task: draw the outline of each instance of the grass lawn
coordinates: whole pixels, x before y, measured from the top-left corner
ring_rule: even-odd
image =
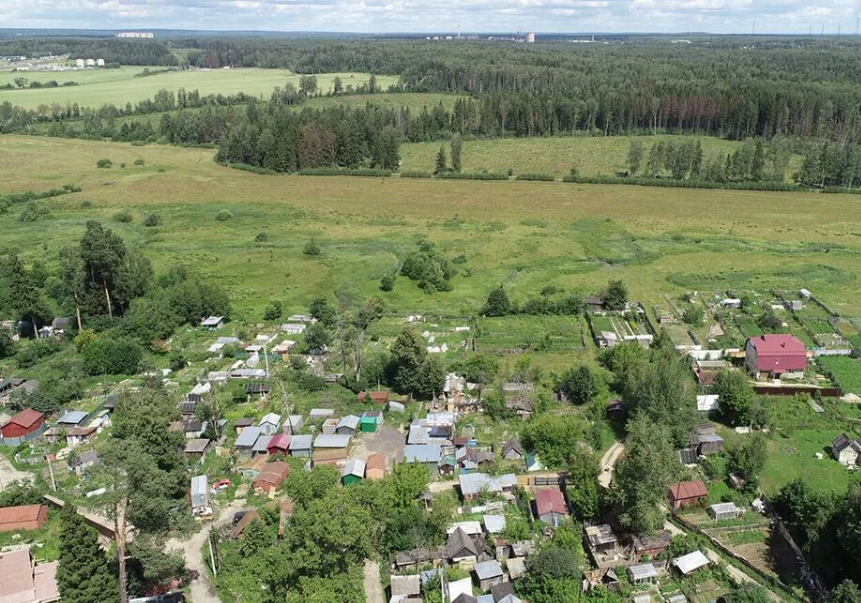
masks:
[[[58,104],[62,106],[75,103],[81,106],[100,106],[104,104],[113,104],[119,106],[152,98],[159,89],[175,91],[182,87],[189,91],[196,89],[203,95],[220,93],[226,95],[242,92],[268,99],[275,86],[283,87],[288,81],[298,87],[300,76],[281,69],[259,69],[253,68],[175,71],[144,77],[134,77],[143,71],[145,67],[122,67],[117,69],[104,69],[58,72],[30,72],[24,73],[0,72],[0,85],[14,82],[15,77],[25,77],[30,80],[44,82],[56,80],[61,86],[52,88],[0,90],[0,103],[7,101],[28,109],[35,109],[42,105]],[[349,84],[356,86],[367,82],[369,74],[359,73],[333,73],[316,75],[318,88],[323,93],[330,92],[335,75],[340,76],[345,86]],[[397,81],[397,76],[377,75],[377,83],[384,89]],[[76,81],[78,86],[62,86],[66,81]]]
[[[79,238],[90,218],[108,222],[128,243],[143,247],[158,271],[181,263],[227,288],[238,317],[256,322],[270,299],[281,300],[286,313],[305,311],[312,297],[331,291],[348,302],[381,295],[393,316],[416,312],[431,316],[467,317],[479,310],[491,289],[503,284],[512,300],[521,303],[548,284],[587,294],[604,287],[610,279],[623,279],[634,298],[649,307],[686,289],[721,290],[741,283],[747,291],[806,286],[847,315],[861,315],[861,294],[857,274],[861,214],[849,195],[670,189],[629,186],[572,185],[567,183],[479,182],[331,177],[263,176],[215,165],[210,150],[8,135],[0,137],[0,193],[48,189],[69,183],[81,186],[82,192],[39,202],[50,210],[49,216],[36,222],[15,222],[20,209],[13,206],[7,219],[16,225],[4,233],[4,245],[19,251],[27,262],[37,259],[53,265],[60,247]],[[429,295],[401,276],[391,293],[380,292],[380,277],[392,272],[423,236],[430,238],[449,259],[465,255],[450,292]],[[513,322],[497,331],[500,337],[518,337],[531,326]],[[322,245],[322,256],[306,257],[301,250],[312,236]],[[142,219],[152,211],[161,214],[162,226],[145,228]],[[135,220],[121,224],[111,218],[121,209],[130,209]],[[570,324],[560,326],[558,336],[575,338],[580,331]],[[222,223],[214,218],[221,209],[231,210],[234,218]],[[113,169],[96,169],[97,159],[111,158]],[[828,242],[829,253],[812,249],[812,242]],[[266,243],[253,242],[262,230],[270,235]]]
[[[773,495],[784,485],[796,479],[802,479],[816,490],[842,492],[848,486],[851,474],[830,455],[830,443],[841,431],[840,427],[832,430],[795,430],[784,435],[777,434],[767,442],[768,456],[760,485],[767,495]],[[824,458],[818,461],[814,456],[817,452],[822,453]]]
[[[519,139],[469,140],[464,142],[462,155],[463,171],[507,172],[510,167],[518,174],[535,172],[551,174],[559,177],[569,174],[572,167],[577,167],[583,176],[610,175],[627,169],[626,164],[631,137],[568,137]],[[402,145],[403,170],[432,171],[441,142],[427,142]],[[705,155],[725,155],[735,149],[740,143],[712,137],[701,137]],[[636,137],[643,141],[647,154],[652,145],[659,141],[679,142],[693,137],[661,135]],[[450,152],[449,146],[445,142],[446,152]]]
[[[819,363],[831,372],[842,390],[846,393],[855,393],[861,395],[861,360],[851,358],[843,356],[825,356],[819,358]]]

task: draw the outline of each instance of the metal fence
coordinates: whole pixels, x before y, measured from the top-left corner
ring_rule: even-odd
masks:
[[[47,426],[44,422],[38,429],[28,434],[22,436],[6,438],[0,436],[0,446],[16,447],[32,440],[43,434],[47,430]]]

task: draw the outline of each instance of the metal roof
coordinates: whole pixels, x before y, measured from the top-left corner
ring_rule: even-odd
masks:
[[[291,436],[292,438],[290,444],[290,450],[310,450],[312,447],[313,436],[305,434]]]
[[[503,571],[497,560],[491,560],[475,564],[475,570],[476,574],[480,580],[492,579],[503,575]]]
[[[312,408],[308,416],[313,419],[319,418],[323,418],[332,417],[335,413],[334,409],[318,408]]]
[[[356,477],[363,478],[365,474],[366,465],[365,461],[358,459],[350,459],[344,466],[341,472],[341,477],[346,477],[351,475]]]
[[[280,424],[281,420],[281,416],[275,413],[269,413],[261,419],[259,423],[260,425],[267,424],[271,424],[276,426],[276,427]]]
[[[58,421],[58,423],[65,424],[70,424],[77,425],[87,417],[87,413],[83,411],[67,411]]]
[[[206,450],[209,445],[209,440],[204,438],[198,439],[192,439],[187,442],[184,452],[187,453],[202,453]]]
[[[245,427],[234,443],[236,447],[240,447],[249,448],[253,447],[260,435],[262,430],[259,426]]]
[[[191,494],[192,506],[196,507],[201,506],[205,506],[209,503],[208,480],[206,475],[196,476],[191,478]]]
[[[430,429],[420,425],[410,425],[407,441],[409,445],[421,445],[428,444],[430,435]]]
[[[273,436],[267,435],[260,435],[253,446],[251,451],[262,453],[268,451],[268,446]]]
[[[414,462],[421,463],[438,463],[440,459],[442,450],[442,446],[437,444],[426,444],[422,445],[406,445],[404,448],[404,460],[408,463]]]
[[[734,502],[726,502],[724,503],[719,503],[712,505],[709,507],[712,512],[716,514],[725,514],[729,513],[736,514],[740,510]]]
[[[484,490],[491,492],[501,492],[504,488],[513,487],[516,483],[516,477],[512,474],[507,474],[496,477],[491,477],[482,473],[459,475],[459,482],[462,494],[469,496],[477,494]]]
[[[390,579],[392,598],[403,597],[420,594],[421,586],[421,578],[419,574],[413,575],[393,575]]]
[[[657,572],[653,564],[649,563],[644,564],[640,564],[629,566],[628,570],[632,580],[640,580],[653,578],[657,578]]]
[[[670,486],[670,491],[671,495],[674,500],[681,500],[706,496],[708,496],[708,491],[704,483],[700,480],[689,481],[679,482]]]
[[[481,522],[472,520],[474,521],[462,521],[451,524],[447,529],[447,534],[450,535],[454,533],[458,530],[463,530],[468,535],[478,535],[482,534]]]
[[[351,438],[349,435],[333,434],[322,434],[317,436],[314,442],[314,448],[345,448],[349,445]]]
[[[484,515],[483,518],[487,532],[494,534],[498,534],[505,530],[506,526],[506,517],[503,515]]]
[[[686,575],[709,564],[709,559],[700,551],[698,550],[672,560],[671,564],[677,568],[681,573]]]
[[[223,321],[223,316],[210,316],[201,321],[201,326],[215,326],[219,324],[219,323]]]
[[[724,440],[722,437],[716,434],[704,434],[699,436],[699,443],[712,443],[723,442]]]
[[[357,415],[348,415],[340,419],[337,424],[336,429],[344,428],[345,427],[351,429],[355,431],[359,425],[360,419]]]

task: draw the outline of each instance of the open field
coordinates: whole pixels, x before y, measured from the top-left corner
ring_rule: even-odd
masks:
[[[464,142],[462,155],[463,171],[469,172],[486,170],[490,172],[505,173],[512,167],[516,174],[529,173],[547,173],[559,177],[569,174],[572,167],[576,167],[583,176],[611,175],[628,169],[626,163],[631,136],[614,137],[515,138],[486,140],[468,140]],[[433,170],[440,143],[436,142],[410,143],[402,145],[403,170]],[[724,155],[736,149],[742,143],[711,137],[700,137],[705,156]],[[647,153],[651,146],[659,141],[680,142],[691,137],[660,135],[636,137],[643,141]],[[447,154],[451,150],[446,142]]]
[[[858,286],[861,219],[854,196],[584,185],[562,183],[480,182],[332,177],[263,176],[219,166],[212,161],[213,150],[10,136],[0,137],[0,193],[48,189],[72,182],[84,191],[40,202],[52,213],[36,222],[16,222],[4,232],[3,244],[19,250],[27,261],[54,262],[60,247],[79,238],[88,219],[108,221],[121,208],[129,208],[136,218],[130,224],[111,223],[126,240],[143,246],[158,270],[181,262],[226,286],[239,314],[255,320],[270,298],[280,299],[288,311],[304,310],[317,292],[331,291],[350,301],[383,294],[393,312],[467,316],[479,310],[489,290],[503,282],[512,298],[521,302],[551,282],[570,291],[593,292],[619,277],[648,308],[688,288],[702,291],[807,287],[844,315],[861,315],[861,290]],[[411,282],[399,277],[393,293],[380,293],[379,277],[394,270],[420,237],[429,237],[449,259],[464,254],[451,292],[427,295]],[[301,249],[313,235],[324,252],[316,258],[304,256]],[[163,225],[154,229],[141,225],[149,212],[160,212]],[[234,212],[231,220],[218,223],[214,215],[223,208]],[[95,169],[99,158],[111,158],[114,169]],[[253,242],[261,230],[270,234],[267,243]],[[14,206],[5,221],[12,223],[21,209]],[[145,159],[145,166],[133,166],[134,159]]]
[[[152,98],[159,89],[175,91],[181,88],[200,91],[201,95],[218,94],[230,95],[242,92],[268,99],[274,87],[291,82],[298,88],[300,76],[280,69],[230,69],[173,71],[145,77],[135,77],[145,67],[122,67],[118,69],[109,69],[55,72],[0,72],[0,85],[13,82],[16,77],[24,77],[30,80],[44,82],[55,80],[62,85],[56,88],[0,90],[0,103],[7,101],[29,109],[35,109],[42,105],[58,104],[62,106],[75,103],[81,106],[100,106],[104,104],[113,104],[120,106]],[[318,90],[323,93],[331,91],[333,78],[340,75],[345,87],[349,85],[357,86],[367,82],[369,74],[355,73],[316,74]],[[384,89],[397,81],[397,76],[378,75],[376,83]],[[76,81],[78,86],[62,86],[64,81]]]

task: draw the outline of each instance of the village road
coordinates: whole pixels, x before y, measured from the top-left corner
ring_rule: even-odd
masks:
[[[623,442],[617,441],[605,452],[601,459],[601,473],[599,476],[599,484],[605,488],[609,488],[611,483],[615,463],[619,459],[625,448]]]
[[[211,530],[219,528],[231,522],[234,513],[244,508],[247,502],[243,499],[236,499],[220,511],[217,519],[186,540],[170,539],[166,545],[166,549],[180,549],[184,556],[187,569],[198,576],[189,585],[190,599],[191,603],[221,603],[210,577],[210,570],[203,556],[203,547]]]
[[[367,559],[364,565],[364,588],[366,599],[366,603],[386,603],[386,601],[380,578],[380,567],[377,562]]]

